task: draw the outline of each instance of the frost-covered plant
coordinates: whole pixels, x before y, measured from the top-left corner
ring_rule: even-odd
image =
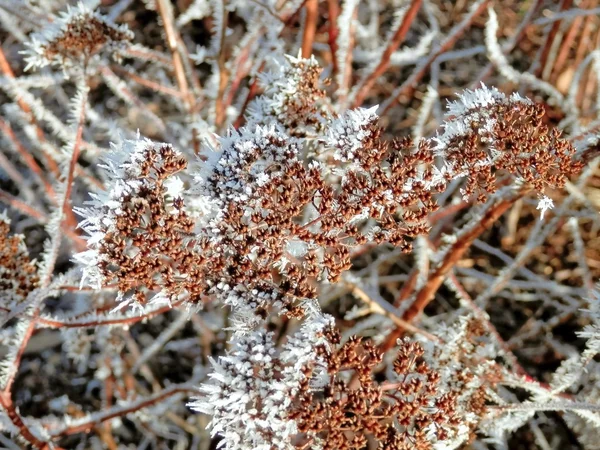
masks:
[[[503,19],[517,36],[500,45],[498,16],[481,0],[464,9],[439,1],[201,1],[89,2],[0,0],[0,201],[8,207],[0,218],[0,437],[1,447],[74,448],[378,449],[511,448],[513,440],[533,439],[539,448],[594,447],[599,428],[597,280],[600,276],[596,177],[598,89],[596,52],[568,54],[579,27],[562,30],[559,26],[590,12],[577,9],[550,14],[534,5],[519,24]],[[488,13],[484,47],[475,22]],[[550,19],[547,37],[528,41]],[[568,59],[580,64],[571,71],[564,67]]]
[[[102,53],[114,54],[120,48],[127,45],[133,38],[133,33],[125,26],[117,26],[108,19],[94,11],[95,7],[91,7],[80,2],[75,8],[67,7],[66,11],[57,16],[53,17],[51,22],[42,28],[41,32],[32,35],[25,52],[27,65],[25,70],[35,67],[41,68],[51,64],[63,67],[69,67],[73,65],[87,66],[93,56],[98,56]]]

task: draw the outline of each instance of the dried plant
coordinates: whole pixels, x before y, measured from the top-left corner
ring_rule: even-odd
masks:
[[[87,1],[76,5],[64,0],[25,1],[0,0],[0,199],[7,209],[0,217],[0,433],[2,448],[277,449],[379,449],[418,450],[512,448],[596,448],[600,429],[598,276],[598,169],[599,53],[588,44],[597,40],[596,0],[550,5],[535,1],[520,4],[525,15],[497,15],[494,9],[515,7],[481,0],[457,4],[432,0],[322,1]]]

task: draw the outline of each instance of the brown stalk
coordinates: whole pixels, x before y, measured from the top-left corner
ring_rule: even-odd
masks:
[[[248,64],[251,59],[250,51],[252,46],[260,36],[258,33],[253,40],[252,38],[245,47],[241,49],[235,62],[234,65],[237,69],[228,89],[228,93],[225,102],[224,106],[227,107],[233,103],[235,95],[238,91],[238,89],[242,81],[249,73],[252,63]],[[262,65],[258,71],[259,73],[262,69]]]
[[[70,435],[85,432],[91,429],[97,424],[107,421],[116,417],[121,417],[144,408],[151,406],[164,400],[176,394],[190,392],[197,393],[197,391],[187,386],[174,385],[166,388],[158,393],[138,401],[125,408],[121,408],[111,411],[107,411],[98,415],[96,420],[92,420],[76,425],[65,427],[52,433],[52,437],[57,437]]]
[[[4,191],[0,190],[0,201],[19,211],[24,214],[37,220],[41,223],[47,223],[47,218],[45,214],[21,201],[19,199]],[[77,248],[83,248],[86,246],[86,242],[76,233],[72,229],[68,229],[66,232],[70,239],[77,243]]]
[[[88,328],[100,326],[117,325],[129,326],[142,321],[147,320],[171,310],[184,303],[184,300],[182,300],[155,310],[145,314],[126,318],[116,319],[102,319],[92,320],[85,322],[68,322],[44,318],[39,318],[38,323],[48,328]]]
[[[166,95],[180,98],[184,99],[185,97],[181,92],[169,87],[153,81],[144,78],[121,67],[121,66],[114,65],[110,67],[114,72],[120,74],[134,82],[140,85],[150,89],[154,91],[162,93]]]
[[[46,450],[50,448],[48,444],[38,439],[29,429],[23,421],[14,404],[11,397],[10,392],[2,391],[0,394],[0,404],[5,410],[10,420],[19,430],[21,437],[28,441],[31,445],[40,450]],[[59,450],[58,446],[53,448]]]
[[[162,53],[148,49],[137,47],[131,47],[131,46],[121,51],[123,55],[139,59],[146,61],[153,61],[163,66],[167,67],[171,67],[172,59],[166,55]]]
[[[0,201],[8,205],[24,214],[36,219],[43,223],[47,222],[47,217],[43,213],[36,209],[28,205],[12,195],[0,189]]]
[[[544,45],[541,51],[540,56],[539,64],[535,71],[536,78],[537,76],[539,79],[544,72],[546,65],[549,61],[551,48],[552,48],[553,42],[560,29],[562,21],[558,20],[553,23],[551,28],[546,37]],[[558,9],[561,12],[570,8],[573,2],[572,0],[562,0]]]
[[[29,118],[30,123],[35,126],[37,135],[40,142],[45,142],[45,136],[43,131],[39,125],[37,124],[30,108],[23,99],[18,99],[17,103],[21,109]],[[6,77],[13,79],[15,78],[14,72],[10,66],[1,47],[0,48],[0,68]],[[49,169],[57,176],[61,173],[60,172],[58,165],[52,158],[52,157],[45,152],[43,152]]]
[[[448,273],[470,247],[474,240],[499,219],[502,214],[508,210],[519,197],[502,200],[487,211],[481,219],[479,223],[452,245],[445,258],[441,263],[428,278],[428,282],[425,285],[417,294],[416,300],[406,312],[404,316],[404,320],[414,320],[423,310],[432,299]]]
[[[335,79],[335,75],[337,74],[339,69],[337,61],[337,50],[338,52],[337,38],[339,34],[339,29],[337,25],[337,21],[340,9],[338,0],[327,0],[328,10],[328,22],[329,26],[328,37],[328,42],[331,53],[331,58],[333,79]]]
[[[303,33],[302,42],[302,58],[309,58],[312,54],[312,48],[314,40],[318,15],[318,0],[307,0],[304,6],[306,13]]]
[[[483,216],[478,224],[463,235],[454,243],[447,253],[443,261],[429,275],[427,281],[423,287],[416,293],[416,297],[412,304],[403,315],[402,319],[408,322],[414,321],[422,312],[425,308],[433,299],[439,288],[450,271],[470,247],[475,239],[483,233],[488,228],[497,221],[502,214],[508,210],[523,193],[522,191],[520,194],[508,199],[501,200],[490,208]],[[396,327],[381,345],[380,350],[384,352],[394,347],[397,340],[404,332],[403,328]]]
[[[157,0],[157,7],[162,19],[168,45],[172,55],[172,59],[173,67],[179,88],[183,97],[186,101],[190,110],[194,111],[194,98],[190,94],[188,83],[183,66],[182,57],[178,45],[178,35],[173,23],[173,15],[171,3],[165,0]]]
[[[364,80],[357,90],[357,92],[352,104],[352,109],[360,106],[378,78],[386,71],[390,64],[390,60],[391,56],[404,40],[422,4],[422,0],[413,0],[401,23],[395,32],[390,42],[383,53],[379,62],[375,68]]]
[[[259,90],[258,81],[256,76],[250,85],[249,91],[243,105],[237,118],[233,125],[236,129],[240,127],[244,124],[245,120],[244,115],[247,108],[252,99],[256,96]],[[264,66],[264,62],[259,69],[258,72],[261,72]]]
[[[567,33],[563,39],[557,56],[555,60],[549,80],[554,85],[561,74],[572,47],[575,39],[581,28],[584,17],[580,16],[574,19]],[[580,7],[585,9],[588,5],[588,2],[583,1]]]
[[[399,101],[401,96],[411,96],[417,86],[417,83],[426,75],[436,58],[447,51],[454,46],[454,45],[478,15],[480,15],[486,8],[490,0],[485,0],[457,26],[452,31],[440,45],[430,53],[430,55],[425,62],[416,67],[411,75],[399,88],[394,91],[389,100],[382,104],[380,115],[384,116],[395,103]]]
[[[37,176],[44,186],[46,191],[48,194],[50,199],[54,199],[56,195],[52,186],[48,181],[42,169],[35,160],[29,151],[28,151],[17,137],[14,131],[9,124],[0,117],[0,129],[13,144],[19,153],[20,156],[33,173]]]

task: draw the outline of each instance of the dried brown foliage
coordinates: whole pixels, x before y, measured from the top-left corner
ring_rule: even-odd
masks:
[[[338,333],[332,330],[327,337],[334,346],[333,350],[320,350],[331,379],[324,389],[316,389],[310,385],[311,367],[305,369],[306,378],[296,399],[296,405],[290,416],[298,422],[298,430],[323,445],[323,449],[362,449],[375,445],[380,449],[417,450],[430,450],[435,441],[442,441],[450,438],[456,434],[459,426],[464,426],[466,414],[482,415],[485,409],[485,390],[477,390],[469,399],[459,398],[465,391],[465,384],[474,376],[466,371],[456,376],[457,380],[464,379],[449,390],[440,383],[440,373],[430,367],[423,358],[424,351],[420,344],[406,340],[401,341],[392,364],[398,381],[392,379],[383,384],[376,381],[383,356],[372,343],[359,337],[352,337],[342,345]]]

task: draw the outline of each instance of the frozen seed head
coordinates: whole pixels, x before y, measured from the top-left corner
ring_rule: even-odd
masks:
[[[65,67],[72,65],[86,65],[94,55],[113,53],[119,48],[127,44],[133,37],[133,33],[124,25],[118,26],[83,3],[79,3],[77,7],[73,8],[68,7],[67,11],[54,18],[52,23],[44,28],[42,32],[33,35],[25,52],[27,65],[26,70],[35,67],[40,68],[53,64]]]
[[[445,162],[444,172],[448,178],[464,177],[466,181],[462,192],[465,198],[475,197],[482,202],[498,188],[500,176],[508,173],[532,187],[541,198],[548,199],[544,194],[546,188],[561,188],[570,176],[580,171],[583,163],[574,159],[575,149],[569,141],[563,138],[557,128],[549,128],[544,122],[545,111],[543,106],[515,94],[508,97],[496,89],[483,86],[473,91],[466,90],[456,102],[450,103],[442,131],[437,137],[434,150]],[[544,200],[540,208],[543,212],[551,207],[551,202]]]

